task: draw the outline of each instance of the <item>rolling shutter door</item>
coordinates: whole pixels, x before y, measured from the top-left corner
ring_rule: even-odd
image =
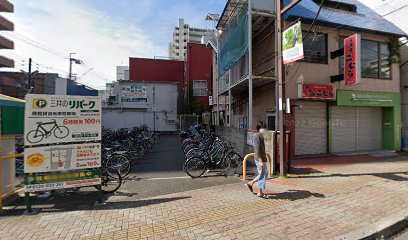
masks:
[[[332,152],[347,152],[371,150],[375,150],[382,149],[382,108],[374,107],[345,107],[337,106],[332,108]]]
[[[356,107],[345,107],[337,106],[332,108],[332,121],[331,125],[332,129],[332,152],[341,152],[356,151],[356,143],[357,139],[356,132],[357,123],[356,118]]]
[[[377,150],[382,149],[382,108],[376,107],[357,107],[357,117],[358,121],[357,132],[357,151],[370,150]]]
[[[327,152],[327,129],[326,120],[327,116],[326,111],[326,102],[321,102],[311,101],[309,102],[305,101],[298,104],[302,106],[302,108],[296,108],[296,115],[295,138],[295,155],[314,154],[319,154]]]

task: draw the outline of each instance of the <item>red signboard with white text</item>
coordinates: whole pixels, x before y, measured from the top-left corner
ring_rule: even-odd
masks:
[[[346,86],[350,85],[354,85],[360,83],[361,77],[361,39],[360,34],[355,34],[345,39],[344,40],[344,78]]]
[[[306,99],[320,99],[335,100],[336,98],[336,89],[334,86],[328,85],[307,84],[306,84],[300,84],[299,87],[299,98]]]

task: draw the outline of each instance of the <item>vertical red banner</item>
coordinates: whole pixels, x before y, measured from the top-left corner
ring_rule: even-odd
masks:
[[[361,39],[360,34],[354,34],[344,40],[344,78],[346,86],[350,85],[354,85],[360,83],[361,77]]]

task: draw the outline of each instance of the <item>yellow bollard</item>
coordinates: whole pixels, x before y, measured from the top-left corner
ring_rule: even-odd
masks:
[[[243,179],[245,182],[246,178],[246,163],[247,159],[251,158],[249,157],[254,157],[255,155],[255,153],[249,153],[251,154],[247,154],[244,158],[243,163]],[[271,172],[272,168],[271,157],[269,153],[266,153],[267,157],[268,165],[269,163],[268,176],[271,177],[272,177],[272,170]]]

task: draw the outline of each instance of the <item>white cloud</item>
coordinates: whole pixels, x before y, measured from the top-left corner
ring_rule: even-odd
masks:
[[[166,54],[166,46],[156,46],[151,38],[136,25],[120,21],[104,13],[88,7],[75,1],[61,0],[25,0],[23,4],[17,4],[13,18],[15,25],[15,32],[20,35],[26,36],[50,48],[67,55],[71,52],[77,53],[76,57],[82,60],[87,64],[87,68],[93,67],[93,70],[81,77],[80,81],[92,87],[101,89],[105,84],[104,78],[111,81],[116,79],[115,66],[123,63],[127,64],[129,56],[148,57]],[[56,69],[68,71],[68,60],[34,47],[15,38],[15,49],[12,53],[24,58],[32,57],[34,62],[53,67],[50,72]],[[79,75],[88,69],[75,65],[73,71]],[[15,34],[6,34],[12,39]],[[16,60],[16,67],[20,67],[20,63]],[[40,70],[45,69],[40,64]]]

